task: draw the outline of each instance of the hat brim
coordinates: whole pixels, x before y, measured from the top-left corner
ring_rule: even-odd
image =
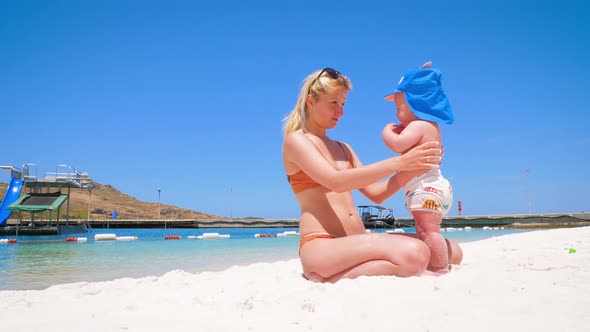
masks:
[[[392,103],[395,99],[395,97],[394,96],[399,93],[403,91],[395,90],[394,92],[390,94],[385,96],[384,99],[388,101],[392,101]]]

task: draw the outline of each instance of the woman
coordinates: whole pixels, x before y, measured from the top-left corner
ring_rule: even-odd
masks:
[[[364,275],[384,275],[411,276],[425,273],[430,256],[428,245],[414,237],[400,234],[366,233],[353,201],[351,190],[356,189],[378,205],[397,192],[410,179],[393,175],[400,171],[430,169],[440,165],[441,151],[437,142],[429,142],[416,147],[403,155],[364,166],[348,144],[332,140],[327,135],[327,130],[335,127],[342,116],[348,92],[353,88],[348,78],[330,67],[310,74],[306,79],[300,92],[296,106],[284,122],[283,162],[290,183],[301,208],[300,223],[300,245],[299,254],[304,274],[309,280],[321,282],[334,282],[343,278],[353,278]],[[456,243],[448,241],[450,263],[459,264],[462,258],[462,252]],[[387,181],[377,182],[389,176]]]

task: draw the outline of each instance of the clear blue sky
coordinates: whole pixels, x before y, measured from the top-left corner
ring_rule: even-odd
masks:
[[[456,122],[443,127],[445,150],[443,171],[454,187],[455,199],[464,201],[464,214],[475,215],[528,213],[525,169],[530,169],[528,180],[532,213],[589,212],[590,115],[588,105],[590,94],[590,11],[583,1],[537,2],[499,1],[470,2],[382,1],[378,2],[302,1],[146,1],[0,1],[0,109],[2,136],[0,164],[18,166],[33,161],[41,175],[64,163],[89,173],[94,180],[114,187],[141,200],[157,202],[157,187],[161,187],[161,202],[224,216],[279,218],[298,218],[298,205],[286,179],[281,160],[282,122],[294,105],[301,82],[310,72],[330,65],[350,77],[354,85],[338,128],[330,136],[351,144],[365,165],[393,155],[379,138],[383,125],[395,120],[394,107],[382,97],[393,89],[403,73],[429,60],[443,72],[443,84],[453,106]],[[384,202],[399,216],[407,216],[401,195]],[[370,203],[361,194],[354,193],[357,205]],[[1,174],[0,181],[8,182],[8,175]],[[457,215],[456,202],[449,215]]]

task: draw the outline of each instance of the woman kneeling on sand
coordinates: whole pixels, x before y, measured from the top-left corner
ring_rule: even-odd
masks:
[[[326,68],[315,72],[306,78],[300,91],[296,106],[285,120],[283,150],[283,163],[291,186],[301,207],[300,224],[300,241],[299,254],[305,276],[312,281],[333,282],[343,278],[378,275],[413,276],[425,273],[430,257],[430,251],[427,245],[410,234],[367,233],[355,206],[351,191],[356,189],[372,201],[379,204],[394,194],[410,180],[396,173],[406,171],[434,168],[440,166],[441,150],[437,142],[429,142],[416,147],[401,156],[390,158],[364,166],[348,144],[330,139],[326,131],[336,127],[339,120],[344,114],[343,109],[348,93],[352,87],[348,78],[334,69]],[[447,240],[450,264],[459,264],[462,259],[462,251],[456,243]],[[377,182],[388,177],[387,181]]]

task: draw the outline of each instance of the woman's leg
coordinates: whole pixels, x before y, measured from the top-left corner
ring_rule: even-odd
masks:
[[[396,271],[396,266],[390,262],[385,260],[374,260],[356,266],[328,278],[322,278],[319,274],[311,272],[309,279],[313,281],[320,282],[329,282],[333,283],[341,279],[353,279],[360,276],[368,276],[391,275],[395,275]]]
[[[301,248],[300,257],[305,275],[311,280],[334,282],[343,278],[353,278],[363,275],[394,275],[402,277],[417,275],[425,270],[429,261],[429,249],[424,242],[414,238],[382,233],[377,234],[361,234],[332,239],[317,239],[308,242]]]

